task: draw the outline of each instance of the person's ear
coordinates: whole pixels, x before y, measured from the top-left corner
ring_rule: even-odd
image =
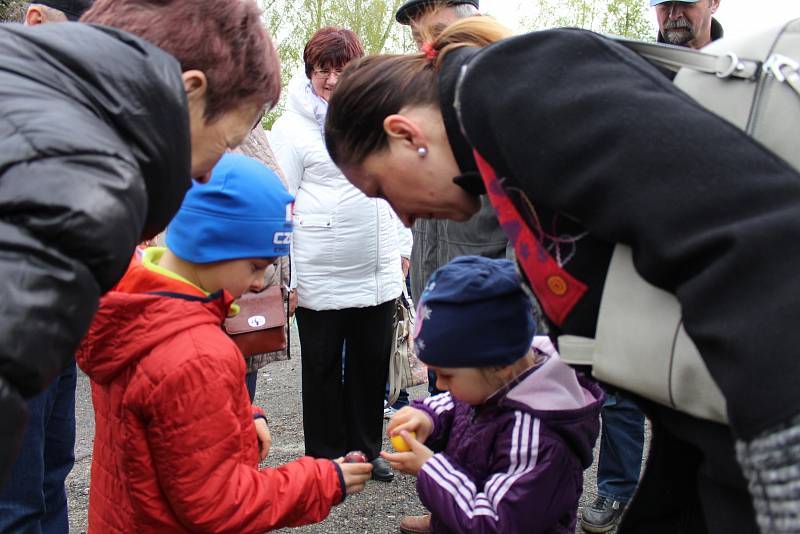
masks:
[[[206,75],[201,70],[189,70],[182,73],[182,77],[186,94],[189,102],[202,103],[204,104],[208,86]]]
[[[416,150],[422,147],[427,148],[427,141],[426,137],[417,123],[409,117],[399,114],[394,114],[386,117],[383,124],[384,130],[390,141],[398,141],[412,149]]]
[[[720,0],[711,0],[711,13],[714,14],[715,14],[718,9],[720,4]]]
[[[27,10],[25,16],[24,24],[28,26],[35,26],[46,22],[46,16],[43,10],[42,6],[34,5],[30,5]]]

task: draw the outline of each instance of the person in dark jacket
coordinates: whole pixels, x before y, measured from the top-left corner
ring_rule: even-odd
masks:
[[[635,402],[612,387],[605,387],[606,396],[602,412],[602,435],[597,470],[597,498],[582,511],[581,525],[587,532],[607,532],[615,526],[634,493],[639,480],[645,441],[645,417]],[[677,1],[651,0],[650,5],[654,6],[659,25],[658,41],[693,48],[699,48],[723,36],[722,27],[712,16],[719,6],[719,0],[689,0]],[[680,154],[674,154],[674,158],[681,158]]]
[[[793,356],[800,339],[791,319],[800,315],[800,291],[793,290],[799,250],[791,244],[800,240],[800,177],[796,170],[740,130],[701,107],[642,58],[609,39],[585,30],[562,29],[531,33],[481,48],[480,27],[494,23],[479,17],[455,23],[432,45],[430,54],[365,58],[347,68],[331,101],[325,133],[329,152],[348,178],[367,195],[387,198],[407,225],[419,217],[467,220],[478,208],[478,193],[488,190],[508,214],[499,216],[517,251],[517,259],[552,326],[552,334],[594,337],[603,286],[613,248],[617,242],[631,246],[637,271],[644,279],[678,297],[684,324],[727,403],[729,426],[696,418],[661,404],[641,403],[653,425],[653,439],[645,473],[618,532],[757,532],[756,519],[764,532],[792,532],[800,522],[797,494],[800,439],[800,389],[796,385],[800,360]]]
[[[418,477],[417,490],[421,501],[431,512],[431,516],[405,517],[401,523],[401,532],[410,533],[575,533],[577,505],[583,488],[583,471],[592,463],[592,450],[598,435],[602,392],[595,382],[577,376],[575,371],[561,361],[547,337],[534,338],[537,329],[531,298],[522,290],[513,262],[463,255],[433,273],[421,297],[414,341],[419,359],[436,369],[438,385],[445,393],[427,398],[399,411],[390,421],[386,434],[400,437],[412,449],[408,452],[382,453],[395,468]]]
[[[109,290],[123,274],[137,243],[162,231],[179,206],[192,177],[204,181],[223,152],[241,142],[264,111],[279,99],[279,66],[272,42],[260,21],[260,12],[252,0],[197,0],[177,6],[177,1],[97,0],[82,19],[89,24],[66,23],[27,27],[8,23],[0,27],[0,48],[3,52],[0,76],[0,220],[0,340],[0,478],[5,478],[25,428],[26,412],[23,399],[41,392],[73,359],[74,351],[89,325],[101,294]],[[185,10],[195,13],[192,24],[185,24]]]
[[[65,480],[74,465],[75,421],[75,393],[77,381],[76,365],[73,361],[61,371],[44,391],[27,400],[26,404],[29,420],[18,458],[11,469],[8,480],[0,489],[0,532],[26,532],[56,534],[69,532],[68,510]],[[35,4],[29,4],[25,10],[20,10],[19,21],[28,26],[77,20],[90,5],[89,0],[41,0]]]

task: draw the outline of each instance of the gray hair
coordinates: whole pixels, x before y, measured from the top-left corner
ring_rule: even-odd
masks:
[[[467,18],[473,16],[478,15],[478,10],[474,5],[470,4],[458,4],[453,6],[455,15],[460,19]]]

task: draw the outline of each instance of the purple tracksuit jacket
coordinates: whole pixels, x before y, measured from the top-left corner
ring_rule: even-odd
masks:
[[[484,404],[474,407],[456,400],[448,393],[413,402],[413,406],[423,410],[433,419],[435,429],[425,444],[434,450],[442,450],[424,464],[418,475],[417,490],[421,501],[432,513],[432,532],[437,533],[565,533],[574,534],[577,509],[583,483],[583,470],[592,463],[592,450],[599,432],[599,414],[603,395],[601,389],[591,380],[580,377],[556,356],[549,356],[545,363],[526,372],[490,397]]]

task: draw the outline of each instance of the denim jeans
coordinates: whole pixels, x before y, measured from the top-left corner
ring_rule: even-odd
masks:
[[[644,416],[635,403],[618,394],[607,392],[602,411],[602,434],[597,477],[598,495],[624,502],[629,501],[635,491],[639,478],[644,445]]]
[[[258,370],[245,374],[245,380],[251,404],[253,403],[255,398],[256,390],[258,375]]]
[[[409,405],[409,396],[407,390],[403,387],[399,392],[397,399],[391,407],[396,410],[398,410],[404,407]],[[388,401],[389,393],[389,385],[387,382],[385,392],[385,401]]]
[[[73,361],[53,382],[46,390],[28,401],[29,421],[20,453],[12,469],[11,476],[0,493],[0,532],[19,534],[57,534],[69,532],[67,501],[64,483],[74,464],[76,367]]]

